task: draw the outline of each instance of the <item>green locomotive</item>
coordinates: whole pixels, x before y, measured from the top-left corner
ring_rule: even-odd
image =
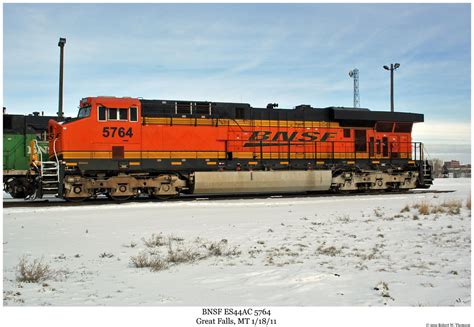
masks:
[[[58,118],[54,116],[44,116],[36,112],[30,115],[6,114],[4,107],[3,120],[3,176],[4,190],[14,198],[24,198],[33,194],[35,190],[35,176],[30,166],[31,145],[33,140],[37,140],[37,150],[47,155],[48,151],[47,132],[48,120]]]

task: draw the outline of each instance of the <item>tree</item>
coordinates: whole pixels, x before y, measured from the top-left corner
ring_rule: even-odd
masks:
[[[429,161],[432,167],[433,176],[434,178],[438,178],[443,176],[443,167],[444,163],[441,159],[435,158]]]

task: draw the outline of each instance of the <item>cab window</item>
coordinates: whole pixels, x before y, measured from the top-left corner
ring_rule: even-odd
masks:
[[[118,109],[119,113],[119,120],[128,120],[128,108],[126,109]]]
[[[107,108],[99,106],[101,107],[98,107],[98,120],[101,121],[105,121],[107,120],[106,115],[106,109]]]
[[[78,115],[78,118],[82,118],[89,117],[90,115],[91,109],[90,105],[89,107],[84,107],[80,108]]]
[[[108,120],[117,120],[117,109],[115,108],[108,108]]]
[[[137,122],[138,120],[137,108],[133,107],[131,108],[130,109],[130,121],[133,122]]]
[[[123,121],[138,122],[138,110],[136,107],[128,108],[107,108],[102,106],[98,106],[98,121]]]

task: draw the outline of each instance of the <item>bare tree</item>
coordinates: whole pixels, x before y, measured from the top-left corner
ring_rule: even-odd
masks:
[[[444,164],[443,160],[436,158],[435,158],[431,160],[430,163],[432,166],[433,172],[433,176],[436,178],[442,177],[443,175],[443,164]]]

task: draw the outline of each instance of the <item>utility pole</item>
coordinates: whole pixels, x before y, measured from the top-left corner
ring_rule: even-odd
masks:
[[[391,107],[391,112],[394,112],[394,76],[394,70],[395,70],[400,67],[400,64],[398,63],[394,63],[396,64],[391,64],[390,67],[386,66],[383,66],[384,69],[390,71],[390,89]]]
[[[359,70],[356,68],[349,72],[349,76],[354,79],[354,93],[353,97],[354,97],[353,103],[353,107],[355,108],[359,108],[360,106],[359,86]]]
[[[60,64],[59,85],[59,100],[57,116],[58,114],[58,120],[61,121],[64,119],[63,106],[63,76],[64,56],[64,47],[66,43],[66,38],[60,38],[58,44],[60,48]]]

